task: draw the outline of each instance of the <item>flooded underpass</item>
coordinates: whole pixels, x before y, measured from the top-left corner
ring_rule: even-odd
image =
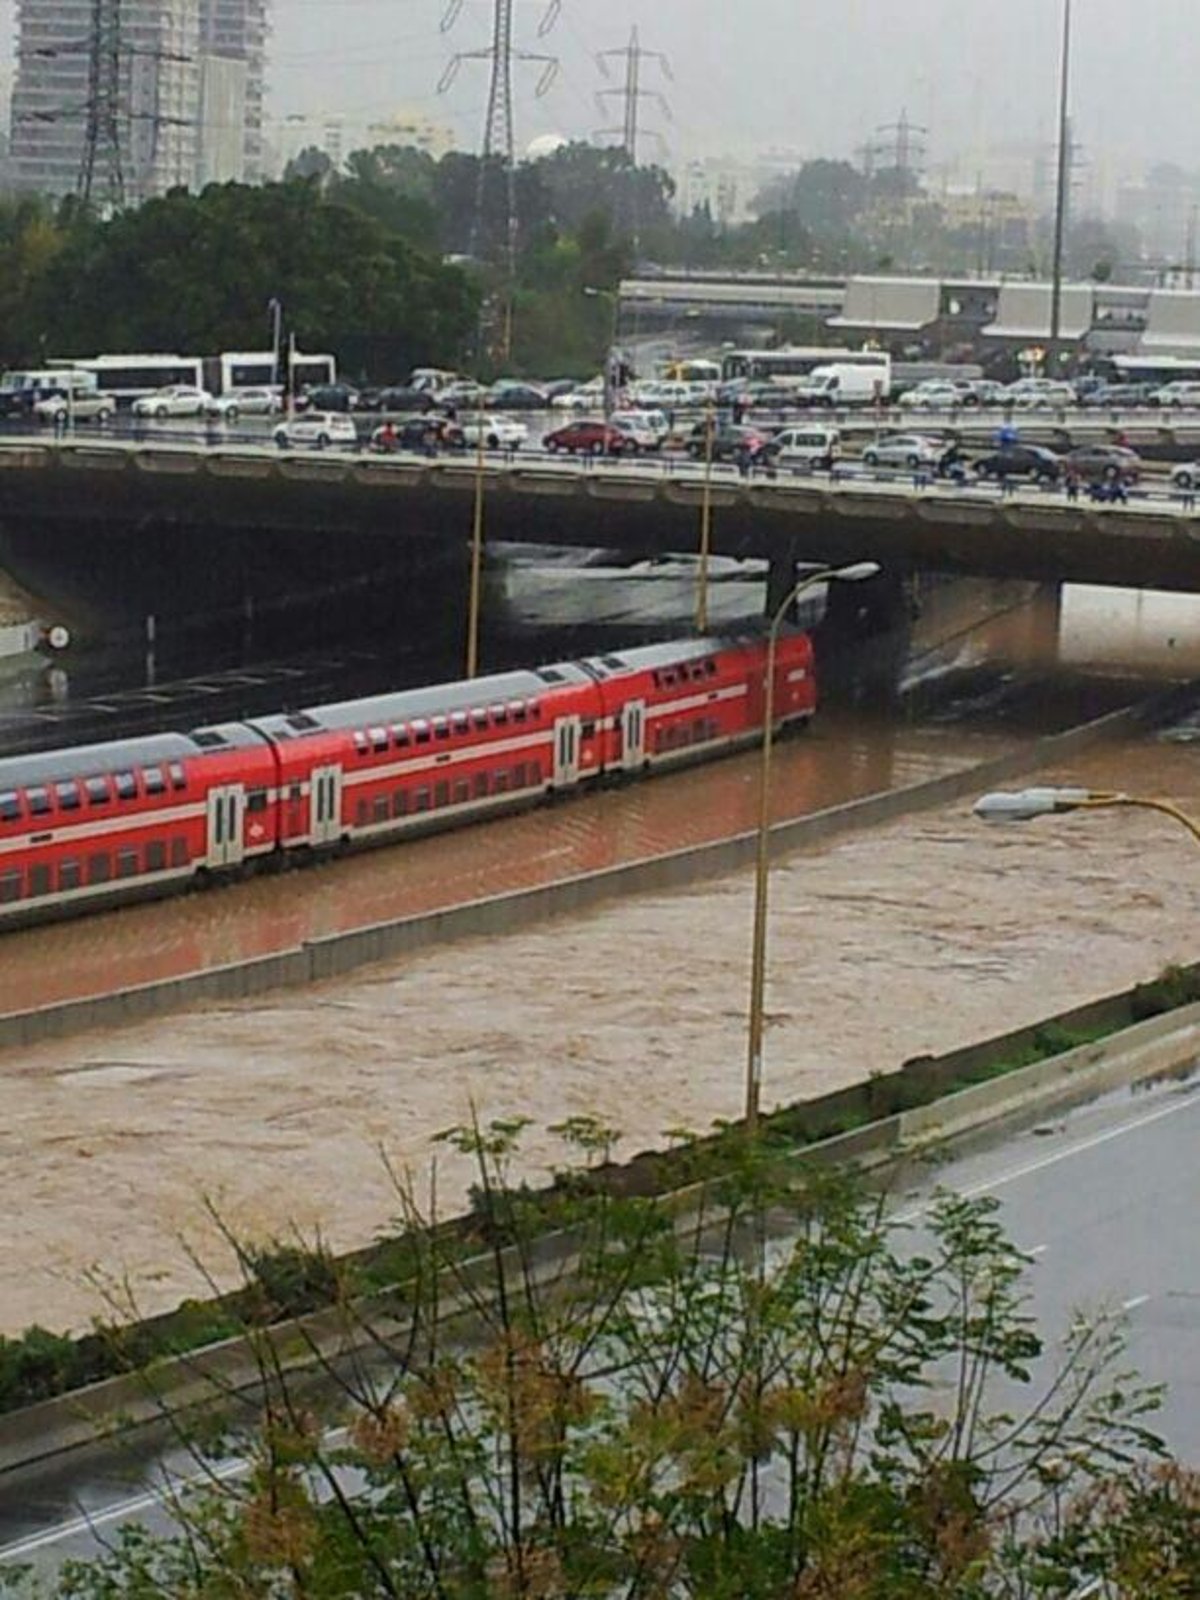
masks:
[[[472,1114],[532,1116],[527,1161],[538,1174],[560,1149],[541,1129],[574,1113],[592,1112],[624,1130],[625,1152],[741,1109],[752,892],[746,873],[693,888],[645,895],[498,939],[469,941],[388,962],[337,982],[239,1005],[214,1006],[0,1056],[6,1116],[0,1139],[0,1197],[17,1218],[0,1274],[0,1331],[83,1325],[102,1307],[92,1269],[128,1286],[147,1311],[204,1290],[183,1239],[225,1271],[199,1221],[203,1196],[237,1227],[263,1237],[316,1226],[337,1249],[365,1243],[398,1214],[385,1164],[426,1172],[432,1134]],[[794,1099],[1039,1018],[1195,957],[1200,868],[1183,833],[1143,813],[1078,816],[996,831],[973,821],[965,803],[792,855],[773,868],[765,1103]],[[752,825],[757,767],[750,755],[482,826],[212,893],[6,938],[0,1005],[11,1010],[196,964],[235,960],[286,943],[744,831]],[[1194,643],[1181,619],[1136,680],[1102,650],[1082,608],[1063,606],[1059,639],[1072,638],[1070,662],[1058,667],[1043,657],[1044,629],[1018,606],[984,629],[968,628],[914,673],[914,691],[888,716],[846,706],[824,713],[808,735],[780,745],[776,794],[781,818],[974,764],[1117,705],[1196,668]],[[1200,810],[1200,762],[1186,724],[1172,736],[1119,737],[1047,779],[1160,793]],[[437,1182],[443,1208],[461,1199],[467,1177],[442,1148]],[[1101,634],[1116,627],[1106,598]]]

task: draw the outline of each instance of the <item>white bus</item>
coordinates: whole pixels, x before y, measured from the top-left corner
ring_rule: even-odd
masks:
[[[102,355],[92,358],[51,361],[50,367],[72,369],[92,375],[100,392],[113,398],[118,405],[131,405],[133,401],[170,385],[184,385],[197,388],[204,388],[204,361],[201,357],[155,354],[129,354],[125,355]]]
[[[787,381],[807,377],[818,367],[832,364],[884,368],[885,387],[890,386],[890,355],[880,350],[854,350],[828,346],[790,346],[774,349],[746,349],[725,351],[722,358],[722,379],[727,382],[738,380],[763,381]]]
[[[274,353],[270,350],[254,352],[226,352],[208,362],[206,368],[210,380],[208,386],[211,392],[224,395],[251,387],[283,386],[287,377],[288,352],[284,349],[279,352],[278,371]],[[295,351],[291,357],[292,382],[295,391],[307,386],[331,384],[337,382],[337,366],[335,356],[328,354],[311,355]]]

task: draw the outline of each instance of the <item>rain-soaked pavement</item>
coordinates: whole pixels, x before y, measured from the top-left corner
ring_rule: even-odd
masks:
[[[145,1311],[203,1290],[180,1236],[212,1255],[198,1216],[204,1195],[238,1228],[263,1236],[316,1225],[337,1249],[366,1242],[399,1211],[380,1152],[426,1174],[432,1133],[470,1115],[529,1114],[540,1129],[575,1112],[592,1111],[625,1130],[626,1149],[739,1111],[752,893],[747,874],[688,889],[636,898],[500,939],[470,941],[393,961],[338,982],[247,1004],[215,1007],[0,1055],[6,1117],[0,1132],[0,1203],[16,1218],[0,1270],[0,1331],[83,1325],[102,1305],[92,1268],[127,1287]],[[1144,814],[1087,816],[999,832],[983,829],[962,805],[794,855],[773,870],[766,1102],[796,1098],[1044,1015],[1193,957],[1200,879],[1183,836]],[[744,757],[301,873],[5,939],[2,1004],[12,1008],[251,953],[306,937],[744,830],[753,818],[755,759]],[[781,746],[776,784],[783,816],[980,761],[1129,692],[1108,663],[1089,689],[1051,672],[1000,698],[994,688],[908,724],[845,711],[824,715],[809,736]],[[1200,765],[1189,745],[1151,738],[1113,743],[1058,776],[1074,782],[1158,791],[1200,808]],[[456,1204],[468,1176],[442,1151],[437,1182],[442,1207]],[[527,1143],[530,1168],[541,1171],[558,1151],[538,1130]],[[1194,665],[1181,630],[1166,669],[1175,677]],[[963,667],[994,647],[973,634],[963,648]],[[1022,637],[1019,617],[999,627]]]

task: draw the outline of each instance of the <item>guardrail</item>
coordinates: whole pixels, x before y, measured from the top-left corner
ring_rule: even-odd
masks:
[[[934,464],[911,467],[868,467],[858,459],[843,460],[828,469],[753,460],[742,464],[714,462],[710,471],[703,461],[671,451],[615,455],[553,451],[525,446],[484,452],[485,470],[517,478],[531,468],[577,476],[629,474],[696,486],[708,479],[720,486],[752,484],[765,489],[777,484],[833,490],[895,490],[986,503],[1019,499],[1040,504],[1075,504],[1190,516],[1196,514],[1200,472],[1195,489],[1148,478],[1116,491],[1109,485],[1080,485],[1073,491],[1062,482],[1035,483],[1015,478],[941,472]],[[378,469],[473,469],[475,453],[461,449],[377,451],[362,447],[292,448],[208,440],[176,430],[159,440],[106,438],[101,436],[50,439],[0,438],[0,458],[37,452],[92,457],[110,454],[154,460],[161,470],[174,456],[229,463],[245,461],[323,461],[348,464],[368,461]]]

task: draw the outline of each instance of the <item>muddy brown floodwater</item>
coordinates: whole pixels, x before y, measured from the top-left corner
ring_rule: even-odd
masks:
[[[143,1309],[159,1309],[203,1288],[180,1240],[186,1237],[227,1273],[199,1221],[201,1196],[209,1196],[234,1226],[261,1237],[318,1226],[337,1249],[366,1243],[398,1213],[381,1155],[426,1174],[432,1133],[469,1116],[531,1115],[524,1165],[536,1176],[561,1155],[545,1125],[590,1111],[623,1129],[626,1153],[661,1138],[665,1130],[737,1115],[741,1102],[752,885],[744,873],[692,889],[637,898],[505,938],[456,944],[270,1002],[210,1009],[0,1056],[5,1115],[0,1141],[0,1199],[10,1220],[0,1279],[0,1328],[83,1326],[102,1304],[88,1269],[128,1282]],[[1146,813],[1098,813],[988,830],[959,805],[787,858],[773,869],[765,1103],[811,1095],[922,1053],[955,1047],[1155,974],[1167,962],[1197,957],[1200,857],[1181,831]],[[1200,810],[1200,751],[1150,740],[1115,744],[1046,779],[1160,792]],[[437,1182],[444,1208],[461,1198],[468,1174],[442,1151]],[[714,783],[737,782],[735,761],[711,770]],[[952,734],[955,760],[973,754],[960,729]]]

